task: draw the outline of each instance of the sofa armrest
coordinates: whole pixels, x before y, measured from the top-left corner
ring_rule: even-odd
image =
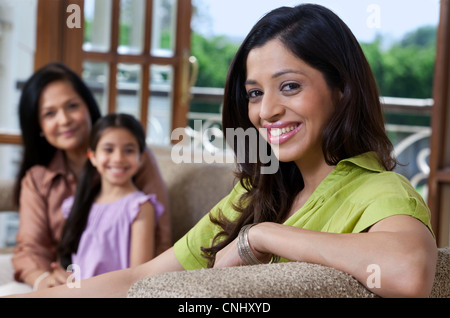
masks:
[[[350,297],[377,297],[350,275],[331,268],[320,265],[296,262],[287,263],[271,264],[214,269],[206,269],[160,274],[148,277],[133,284],[128,293],[127,297],[178,298],[275,298]]]
[[[133,284],[126,295],[131,298],[142,298],[146,297],[159,298],[317,298],[321,297],[332,298],[348,297],[355,298],[377,297],[352,276],[332,268],[314,264],[296,262],[213,269],[206,269],[159,274],[147,277]],[[450,248],[439,249],[435,280],[430,297],[435,298],[450,298]]]

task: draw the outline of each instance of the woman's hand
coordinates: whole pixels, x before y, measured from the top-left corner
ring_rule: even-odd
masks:
[[[238,238],[235,239],[216,254],[215,262],[214,264],[214,268],[228,267],[245,265],[239,255],[237,245]],[[256,225],[251,228],[248,233],[248,238],[251,249],[254,255],[263,263],[267,263],[271,260],[271,255],[259,252],[253,247],[258,243],[252,239],[256,238],[251,236],[252,231],[259,225]]]

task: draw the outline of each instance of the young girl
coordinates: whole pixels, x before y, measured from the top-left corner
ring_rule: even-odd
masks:
[[[145,148],[145,134],[139,122],[129,115],[123,114],[109,114],[99,120],[93,127],[87,161],[85,165],[75,194],[64,201],[62,209],[67,221],[63,230],[59,251],[61,265],[65,268],[72,264],[77,278],[84,279],[115,270],[131,267],[145,262],[155,257],[155,223],[163,211],[162,205],[158,202],[154,194],[147,195],[136,188],[133,179],[140,166],[143,152]]]

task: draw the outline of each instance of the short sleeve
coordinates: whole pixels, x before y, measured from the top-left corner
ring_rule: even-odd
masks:
[[[74,196],[69,196],[71,197],[66,198],[63,202],[61,206],[61,210],[65,218],[67,219],[69,215],[74,202]]]
[[[237,204],[241,195],[246,190],[238,183],[229,195],[225,197],[207,214],[186,234],[174,244],[174,251],[177,258],[183,268],[187,270],[198,269],[207,267],[208,260],[202,256],[202,247],[210,247],[214,238],[221,230],[219,226],[211,222],[210,216],[217,216],[219,212],[228,219],[233,220],[238,217],[238,212],[234,210],[234,204]]]
[[[140,211],[140,206],[146,202],[150,202],[153,206],[155,214],[155,221],[157,222],[160,217],[163,213],[164,211],[164,207],[157,199],[156,194],[145,194],[141,192],[139,192],[137,196],[133,198],[132,203],[131,201],[130,209],[128,210],[130,221],[134,221]]]
[[[406,198],[402,197],[389,197],[387,198],[379,199],[374,201],[368,206],[355,226],[354,232],[362,232],[366,230],[376,223],[388,217],[396,215],[408,215],[417,219],[427,226],[434,236],[430,221],[430,211],[424,202],[418,197],[410,197]]]

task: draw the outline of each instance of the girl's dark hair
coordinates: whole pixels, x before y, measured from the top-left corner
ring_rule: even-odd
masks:
[[[266,44],[269,40],[278,39],[293,53],[299,58],[322,73],[329,87],[340,89],[342,96],[335,106],[335,112],[322,134],[322,149],[327,164],[335,165],[340,161],[372,150],[377,154],[380,162],[387,170],[393,170],[398,162],[391,155],[393,147],[385,131],[384,120],[377,87],[372,71],[357,40],[344,22],[330,10],[319,5],[305,4],[294,7],[282,7],[274,10],[266,15],[255,25],[241,45],[231,65],[225,87],[223,113],[223,129],[226,134],[226,128],[254,128],[248,116],[248,101],[245,84],[247,74],[246,63],[250,51]],[[237,175],[242,185],[248,192],[242,195],[235,209],[242,213],[236,221],[227,220],[220,212],[218,218],[211,218],[212,222],[221,226],[223,230],[215,237],[211,247],[202,249],[204,256],[209,259],[209,267],[214,263],[215,254],[234,239],[243,225],[268,221],[280,223],[285,219],[292,206],[293,200],[304,187],[303,178],[294,162],[280,162],[278,171],[274,174],[260,174],[262,162],[255,163],[239,163]],[[246,152],[250,151],[246,144]]]
[[[41,132],[41,128],[39,124],[39,104],[42,91],[51,83],[59,81],[65,81],[71,84],[75,91],[83,100],[87,106],[93,125],[101,115],[98,105],[89,89],[78,75],[62,63],[52,63],[43,67],[37,71],[28,79],[23,88],[19,104],[19,119],[22,135],[22,139],[24,147],[23,157],[16,180],[14,192],[14,203],[19,206],[21,186],[21,181],[25,175],[28,169],[35,165],[48,165],[53,157],[57,149],[48,143],[47,139],[40,136]]]
[[[81,236],[87,224],[90,209],[101,188],[101,182],[99,173],[88,159],[83,168],[76,190],[72,207],[63,229],[62,236],[58,249],[58,253],[61,265],[65,268],[71,264],[71,254],[77,252],[78,247]],[[99,119],[93,127],[90,139],[90,150],[95,151],[97,145],[105,130],[112,128],[123,128],[127,130],[135,136],[138,143],[140,154],[144,152],[146,146],[145,133],[143,128],[139,122],[132,116],[127,114],[109,114],[104,117]]]

